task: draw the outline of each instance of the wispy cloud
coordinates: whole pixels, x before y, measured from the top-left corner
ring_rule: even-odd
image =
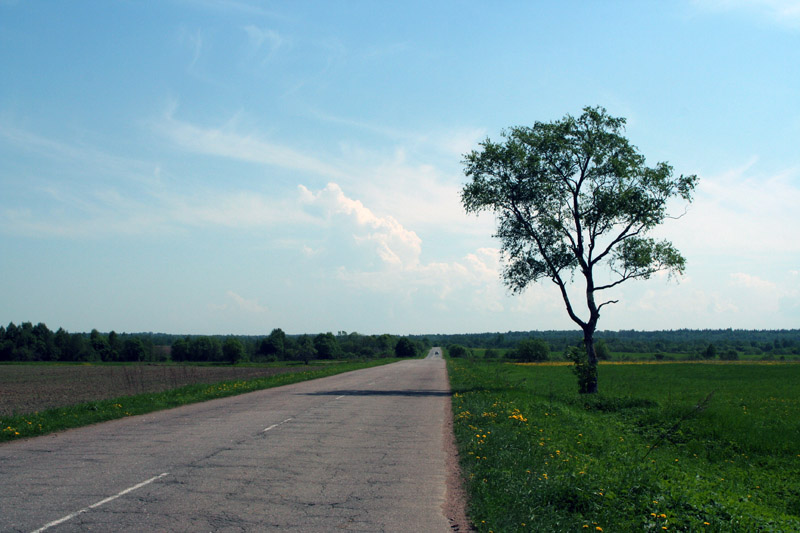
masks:
[[[181,3],[188,4],[193,7],[200,7],[208,9],[227,13],[236,12],[245,14],[274,17],[278,16],[276,12],[270,11],[255,3],[238,0],[179,0]]]
[[[251,313],[263,313],[267,312],[267,308],[258,303],[258,301],[254,299],[247,299],[238,294],[230,290],[225,293],[234,303],[241,310]]]
[[[261,28],[254,25],[248,25],[243,28],[247,36],[251,51],[253,55],[260,54],[263,56],[261,60],[262,65],[268,61],[285,43],[285,39],[275,30],[268,28]]]
[[[796,0],[695,0],[695,4],[704,9],[716,11],[738,11],[764,18],[778,25],[794,29],[800,29],[800,3]]]
[[[221,157],[312,173],[323,176],[336,178],[345,176],[337,167],[318,158],[299,151],[287,146],[252,135],[245,135],[236,131],[232,124],[218,128],[200,126],[174,118],[171,113],[153,123],[156,132],[182,148],[195,153]]]
[[[800,202],[800,168],[791,168],[772,174],[765,174],[759,169],[758,158],[753,157],[742,165],[716,175],[701,175],[695,200],[686,216],[677,221],[669,221],[663,230],[698,251],[721,253],[738,256],[751,255],[800,253],[800,239],[796,239],[795,228],[800,226],[800,212],[796,209]]]

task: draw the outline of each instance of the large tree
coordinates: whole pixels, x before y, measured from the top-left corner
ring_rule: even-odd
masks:
[[[586,357],[577,367],[588,373],[588,379],[579,380],[581,392],[597,393],[596,356],[593,339],[602,307],[618,301],[602,296],[604,292],[630,279],[646,279],[657,272],[683,273],[686,261],[670,242],[647,237],[649,232],[670,217],[667,208],[670,200],[677,197],[689,202],[697,181],[694,175],[673,177],[673,168],[664,161],[648,168],[643,155],[622,135],[626,119],[609,116],[603,107],[586,107],[578,118],[567,115],[561,120],[548,123],[536,122],[533,127],[515,127],[503,133],[504,140],[497,144],[488,139],[465,157],[465,175],[472,179],[462,189],[462,203],[468,213],[494,211],[504,261],[503,280],[513,293],[520,293],[530,284],[547,278],[558,286],[569,316],[582,330]],[[568,288],[577,271],[585,284],[585,311],[580,311],[573,302]]]

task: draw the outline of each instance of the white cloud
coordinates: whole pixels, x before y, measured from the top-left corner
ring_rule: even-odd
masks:
[[[235,119],[220,128],[201,127],[175,118],[169,113],[160,120],[154,123],[155,130],[179,146],[194,153],[228,158],[236,160],[307,172],[328,177],[344,177],[343,173],[336,166],[287,146],[269,141],[253,135],[244,135],[235,131]]]
[[[738,11],[764,18],[782,26],[796,29],[800,29],[800,2],[796,0],[695,0],[695,4],[704,9],[723,12]]]
[[[730,275],[731,285],[761,291],[767,291],[771,292],[777,290],[777,285],[770,281],[764,280],[756,276],[744,273],[732,273]]]
[[[800,226],[800,185],[798,181],[798,169],[793,168],[771,175],[762,175],[757,168],[758,158],[751,158],[746,164],[718,175],[700,176],[696,197],[686,216],[676,221],[668,221],[658,233],[674,237],[678,247],[682,250],[685,242],[696,254],[721,253],[735,256],[752,255],[800,253],[800,240],[796,235],[796,228]]]
[[[268,58],[271,55],[284,44],[284,40],[279,33],[274,30],[267,28],[260,28],[254,25],[246,25],[244,30],[252,47],[255,51],[259,51],[266,44]]]
[[[303,186],[299,186],[301,202],[307,205],[322,207],[327,218],[336,215],[343,215],[352,219],[361,230],[352,237],[358,242],[370,242],[374,244],[377,253],[384,264],[403,269],[413,268],[418,264],[421,251],[421,240],[415,232],[405,229],[397,220],[390,216],[378,217],[359,201],[347,197],[337,183],[330,183],[323,189],[315,193]]]
[[[267,308],[261,305],[254,299],[247,299],[236,293],[230,290],[225,293],[235,304],[240,309],[249,313],[263,313],[267,312]]]

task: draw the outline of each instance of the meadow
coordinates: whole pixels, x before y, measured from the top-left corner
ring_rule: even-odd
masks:
[[[479,532],[534,531],[800,531],[800,365],[783,363],[609,363],[599,366],[601,395],[580,396],[570,366],[562,363],[528,364],[450,359],[448,363],[453,395],[453,412],[462,468],[470,496],[469,516]]]

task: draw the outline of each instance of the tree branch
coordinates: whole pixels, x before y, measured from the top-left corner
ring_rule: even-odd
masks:
[[[619,300],[609,300],[599,305],[597,308],[598,314],[602,307],[608,304],[612,304],[619,303]]]

